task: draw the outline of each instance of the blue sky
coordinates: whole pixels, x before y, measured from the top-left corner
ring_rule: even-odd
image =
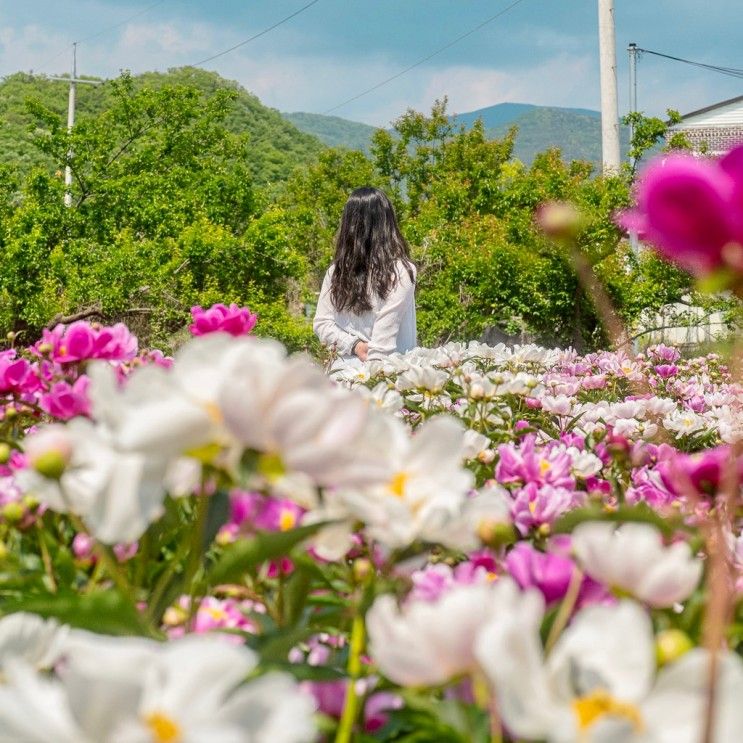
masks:
[[[506,7],[513,0],[319,0],[315,5],[271,33],[205,66],[241,83],[268,104],[281,110],[322,112],[395,73]],[[448,95],[452,112],[463,112],[506,101],[594,108],[599,106],[596,0],[526,0],[464,41],[389,84],[334,113],[352,119],[382,126],[409,107],[425,111],[437,97]],[[32,69],[58,74],[69,66],[68,44],[105,30],[79,46],[79,70],[108,78],[124,68],[137,72],[183,65],[201,60],[244,39],[304,5],[307,0],[165,0],[152,9],[153,0],[0,0],[0,74]],[[740,33],[743,23],[743,2],[736,0],[616,0],[620,110],[627,110],[627,45],[631,40],[646,48],[709,63],[743,68]],[[743,93],[743,81],[644,55],[639,64],[639,108],[654,115],[671,106],[685,112]]]

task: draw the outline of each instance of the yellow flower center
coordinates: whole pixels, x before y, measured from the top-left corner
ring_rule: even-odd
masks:
[[[280,454],[274,453],[265,453],[258,456],[257,468],[258,472],[268,480],[273,482],[286,474],[286,469]]]
[[[405,489],[409,478],[409,474],[405,472],[398,472],[393,476],[388,485],[389,491],[396,497],[403,498],[405,494]]]
[[[220,607],[211,606],[206,609],[206,613],[215,621],[223,621],[228,619],[228,615],[226,611]]]
[[[179,725],[168,716],[158,712],[154,712],[145,716],[144,721],[152,735],[153,743],[178,743],[181,739],[181,729]]]
[[[540,459],[539,466],[540,475],[544,476],[552,467],[551,463],[546,459]]]
[[[279,527],[281,531],[286,531],[291,529],[295,526],[296,522],[296,517],[295,513],[290,510],[286,509],[287,510],[282,510],[279,519]]]
[[[584,732],[602,718],[608,716],[624,718],[629,721],[636,732],[641,732],[644,726],[639,709],[634,705],[617,700],[604,690],[597,690],[589,694],[575,699],[572,703],[573,710],[577,718],[580,731]]]
[[[208,416],[213,423],[217,425],[220,425],[225,421],[221,410],[218,404],[213,401],[205,401],[203,405]]]

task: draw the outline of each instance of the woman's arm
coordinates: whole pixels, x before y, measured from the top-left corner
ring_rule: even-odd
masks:
[[[368,349],[368,358],[381,358],[396,351],[397,347],[397,338],[403,319],[410,310],[410,306],[414,301],[415,284],[403,266],[398,272],[398,279],[396,284],[381,307],[375,318],[371,337]]]
[[[327,347],[334,347],[339,355],[344,356],[351,355],[353,345],[361,336],[349,332],[340,327],[336,321],[336,313],[330,298],[330,271],[324,277],[313,323],[313,330],[323,345]]]

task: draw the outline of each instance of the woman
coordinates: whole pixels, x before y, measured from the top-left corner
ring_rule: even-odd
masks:
[[[393,207],[386,195],[376,188],[365,187],[354,190],[345,205],[337,237],[334,261],[324,277],[313,326],[316,334],[324,345],[333,348],[344,359],[380,359],[394,352],[404,352],[416,347],[416,323],[414,294],[416,270],[409,257],[408,247],[399,230]]]

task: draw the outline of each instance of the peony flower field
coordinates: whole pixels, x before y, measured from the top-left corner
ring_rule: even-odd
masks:
[[[162,743],[352,741],[556,741],[738,742],[743,739],[743,543],[740,497],[743,478],[743,396],[739,351],[691,357],[662,344],[635,353],[626,345],[582,356],[570,349],[455,343],[389,356],[385,361],[320,363],[251,333],[260,319],[241,306],[193,307],[190,339],[171,357],[142,348],[126,326],[77,322],[47,330],[32,346],[21,347],[14,336],[0,356],[0,741],[95,743]],[[743,148],[718,163],[675,154],[651,166],[638,185],[637,209],[618,218],[698,278],[739,294],[743,275]]]

